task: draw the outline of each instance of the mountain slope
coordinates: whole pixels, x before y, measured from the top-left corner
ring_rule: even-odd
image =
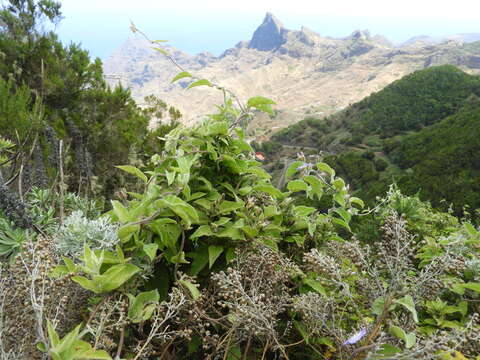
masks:
[[[262,145],[262,150],[275,149],[266,156],[273,162],[281,157],[293,157],[294,153],[286,151],[293,146],[296,152],[303,146],[305,151],[315,152],[322,151],[326,161],[353,186],[359,196],[371,201],[383,193],[394,180],[405,193],[412,194],[419,192],[422,198],[430,201],[436,206],[448,207],[451,202],[458,215],[465,204],[473,208],[480,208],[480,161],[478,155],[480,151],[480,77],[466,74],[453,66],[441,66],[418,71],[401,79],[358,103],[327,119],[307,119],[283,130],[272,136],[273,141]],[[289,145],[282,149],[281,143]]]
[[[459,204],[467,204],[475,208],[480,208],[480,102],[479,98],[474,98],[471,103],[466,105],[454,115],[448,117],[436,124],[424,129],[417,133],[406,136],[391,146],[389,157],[404,170],[408,170],[408,175],[402,176],[399,180],[399,184],[405,191],[410,193],[420,190],[422,196],[433,201],[434,205],[439,205],[443,198],[449,203],[457,204],[457,209]]]
[[[287,128],[273,135],[272,139],[293,144],[323,148],[325,150],[338,150],[338,139],[345,145],[354,145],[371,141],[372,137],[385,138],[409,131],[418,130],[456,112],[471,94],[480,95],[480,77],[467,74],[454,66],[444,65],[415,72],[389,85],[382,90],[369,96],[361,101],[350,106],[346,109],[326,119],[309,119]]]
[[[257,138],[268,135],[272,128],[281,128],[296,122],[308,115],[317,116],[326,116],[360,100],[396,80],[416,70],[435,65],[453,64],[471,73],[480,73],[480,48],[464,43],[453,41],[432,45],[428,44],[400,47],[395,47],[379,36],[372,36],[366,31],[356,31],[346,38],[335,39],[322,36],[305,27],[298,30],[285,29],[281,22],[271,14],[267,14],[264,21],[254,33],[251,41],[242,41],[218,57],[207,53],[190,55],[170,47],[165,48],[186,68],[202,77],[214,80],[235,91],[240,98],[245,99],[253,95],[267,96],[277,102],[275,118],[260,117],[255,125]],[[195,88],[186,96],[184,89],[188,83],[170,84],[170,80],[178,71],[160,53],[153,51],[148,43],[140,39],[130,39],[105,62],[106,73],[121,79],[122,83],[131,88],[134,96],[139,100],[152,93],[179,108],[187,122],[194,121],[210,111],[213,105],[221,101],[221,95],[212,89]]]

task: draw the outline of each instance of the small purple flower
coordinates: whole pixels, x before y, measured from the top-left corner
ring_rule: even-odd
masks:
[[[367,333],[367,329],[363,328],[361,330],[356,333],[344,342],[343,345],[351,345],[356,343],[362,339]]]

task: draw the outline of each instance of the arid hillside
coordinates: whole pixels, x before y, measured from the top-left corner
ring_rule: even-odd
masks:
[[[190,71],[234,89],[241,99],[258,94],[269,97],[277,102],[275,118],[261,118],[257,125],[257,136],[265,135],[309,116],[317,117],[333,113],[361,99],[413,71],[435,65],[450,64],[455,65],[470,73],[480,73],[480,42],[472,42],[477,38],[475,34],[457,35],[441,40],[432,41],[423,37],[411,40],[400,46],[395,46],[381,36],[371,36],[368,31],[356,31],[346,38],[336,39],[322,36],[304,27],[299,30],[288,30],[269,12],[263,22],[254,33],[250,41],[239,42],[235,47],[227,50],[219,58],[207,53],[191,55],[169,46],[164,46],[177,61]],[[130,38],[105,62],[105,73],[132,89],[133,95],[140,103],[143,97],[153,94],[180,109],[186,122],[193,122],[212,110],[212,105],[221,101],[221,94],[210,88],[194,88],[187,95],[184,90],[189,82],[169,83],[178,70],[161,54],[153,50],[148,42],[140,38]]]

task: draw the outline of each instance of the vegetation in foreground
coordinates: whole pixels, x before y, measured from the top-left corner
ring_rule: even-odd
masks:
[[[3,359],[35,358],[70,359],[171,359],[194,358],[258,359],[265,358],[314,359],[436,359],[475,358],[480,352],[478,301],[480,293],[480,231],[466,221],[462,222],[449,214],[437,212],[415,197],[406,197],[393,187],[374,210],[362,211],[362,200],[350,196],[344,183],[327,164],[298,162],[289,167],[287,189],[284,193],[271,185],[268,174],[260,168],[240,128],[229,129],[228,110],[193,128],[177,128],[165,136],[164,151],[153,156],[144,171],[129,165],[121,168],[138,177],[144,190],[129,193],[123,201],[112,201],[113,210],[99,217],[97,205],[69,194],[68,217],[60,224],[48,198],[55,195],[39,189],[28,197],[33,220],[41,234],[19,230],[4,220],[2,247],[2,298],[1,348]],[[302,205],[304,197],[323,201],[323,209]]]

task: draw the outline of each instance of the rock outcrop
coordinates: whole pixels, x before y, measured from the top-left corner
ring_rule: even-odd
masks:
[[[271,13],[267,13],[262,24],[256,29],[251,40],[249,44],[249,48],[254,49],[261,51],[269,51],[274,50],[278,48],[286,41],[285,37],[287,30],[284,28],[282,23]]]

